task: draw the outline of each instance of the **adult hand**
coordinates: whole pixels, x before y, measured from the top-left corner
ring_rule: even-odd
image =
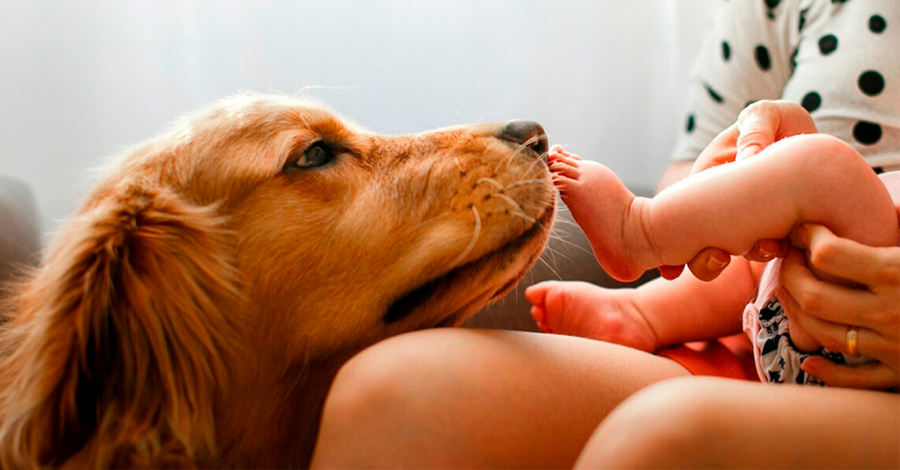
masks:
[[[900,247],[871,247],[835,236],[828,228],[815,224],[803,224],[791,234],[791,240],[800,250],[791,250],[782,265],[781,274],[782,286],[776,294],[789,316],[826,348],[832,351],[848,353],[846,335],[851,325],[858,328],[858,354],[878,360],[858,366],[839,365],[821,357],[809,358],[802,366],[803,370],[822,379],[827,385],[857,388],[884,389],[900,386]],[[855,287],[819,280],[809,266],[819,272],[853,282]],[[807,251],[808,257],[801,250]]]
[[[773,101],[763,100],[751,104],[740,113],[736,123],[719,134],[701,154],[695,162],[691,170],[691,175],[713,167],[756,155],[765,148],[777,141],[790,136],[817,132],[809,113],[800,105],[786,101]],[[698,253],[687,265],[696,278],[706,281],[715,279],[730,262],[730,254],[718,248],[707,248]],[[757,242],[753,248],[743,256],[752,261],[768,261],[777,257],[786,255],[790,245],[787,240],[777,240],[765,239]],[[663,266],[658,269],[665,279],[676,279],[683,270],[684,266]]]

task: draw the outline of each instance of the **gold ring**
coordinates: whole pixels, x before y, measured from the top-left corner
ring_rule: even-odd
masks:
[[[850,326],[846,334],[846,340],[847,350],[850,355],[854,357],[859,357],[858,344],[858,327],[854,326]]]

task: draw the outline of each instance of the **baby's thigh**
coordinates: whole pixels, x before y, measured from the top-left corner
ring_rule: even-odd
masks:
[[[900,397],[888,393],[810,386],[780,386],[713,378],[690,378],[670,381],[648,388],[625,402],[607,420],[592,439],[580,461],[581,466],[615,467],[619,466],[709,468],[892,468],[900,466]]]
[[[612,408],[634,392],[652,382],[688,374],[686,370],[669,360],[615,345],[575,337],[529,333],[462,329],[441,329],[411,333],[386,340],[356,356],[339,373],[326,404],[314,466],[374,466],[513,467],[526,465],[550,468],[570,467],[593,430]]]

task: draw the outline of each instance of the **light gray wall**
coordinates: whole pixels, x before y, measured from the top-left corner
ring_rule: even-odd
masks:
[[[690,63],[710,19],[716,0],[385,0],[246,1],[242,0],[82,0],[75,2],[40,0],[0,0],[0,173],[26,181],[36,192],[43,231],[51,232],[74,207],[91,180],[90,170],[105,158],[153,134],[183,112],[239,90],[301,92],[317,97],[372,130],[389,134],[414,132],[458,123],[525,118],[542,121],[552,142],[611,166],[631,186],[650,187],[662,171],[677,133],[682,130],[682,93]]]

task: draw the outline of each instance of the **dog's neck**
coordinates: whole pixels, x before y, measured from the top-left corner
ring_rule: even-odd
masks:
[[[232,384],[233,395],[218,402],[216,415],[222,419],[217,423],[220,458],[208,463],[210,467],[230,467],[235,468],[258,467],[278,468],[289,467],[308,467],[316,441],[323,405],[332,381],[341,365],[351,357],[353,353],[332,356],[325,361],[314,360],[304,363],[259,365],[254,373],[234,374],[238,378],[254,377],[255,380]]]

